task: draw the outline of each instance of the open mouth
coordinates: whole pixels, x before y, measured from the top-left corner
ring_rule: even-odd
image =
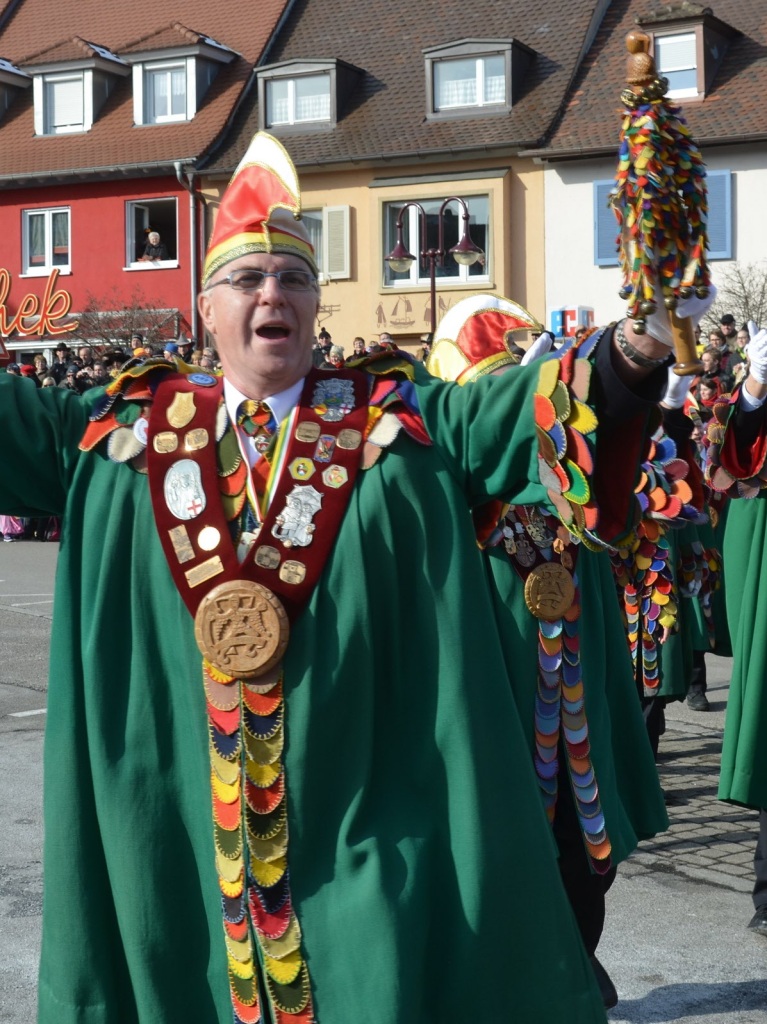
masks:
[[[256,330],[256,334],[261,338],[272,341],[277,341],[284,340],[290,333],[287,326],[274,324],[272,325],[265,325],[260,327]]]

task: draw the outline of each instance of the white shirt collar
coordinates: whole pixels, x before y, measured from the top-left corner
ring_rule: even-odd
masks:
[[[268,404],[278,424],[287,417],[299,401],[305,378],[301,378],[298,382],[287,389],[272,396],[268,396],[264,401]],[[224,377],[224,396],[227,412],[231,421],[236,424],[238,407],[248,396],[244,395],[230,382]]]

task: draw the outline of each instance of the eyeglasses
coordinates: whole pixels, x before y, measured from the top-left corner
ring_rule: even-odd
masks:
[[[206,287],[211,288],[223,284],[227,284],[235,290],[247,293],[253,293],[263,288],[267,278],[275,278],[283,290],[290,292],[303,292],[313,290],[316,286],[317,278],[308,271],[296,269],[288,269],[276,272],[267,272],[255,269],[241,268],[233,271],[225,277]]]

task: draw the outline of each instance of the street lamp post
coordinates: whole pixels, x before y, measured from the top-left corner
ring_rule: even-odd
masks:
[[[468,266],[473,264],[483,255],[483,251],[471,239],[469,228],[469,213],[465,200],[453,195],[442,202],[438,215],[438,238],[437,247],[427,247],[426,212],[423,206],[415,201],[407,201],[399,211],[396,223],[396,243],[394,249],[384,258],[394,272],[407,272],[416,258],[408,250],[403,241],[403,217],[409,206],[418,209],[421,228],[421,249],[419,254],[422,268],[428,268],[430,280],[430,302],[431,334],[433,339],[436,328],[436,266],[444,266],[445,257],[452,254],[457,263]],[[447,205],[453,202],[459,203],[462,211],[463,227],[461,236],[457,244],[446,252],[444,244],[444,215]]]

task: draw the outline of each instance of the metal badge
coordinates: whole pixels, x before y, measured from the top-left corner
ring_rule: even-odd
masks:
[[[322,463],[330,463],[336,442],[333,435],[322,434],[319,439],[313,456],[315,461]]]
[[[348,473],[345,468],[334,463],[322,472],[322,479],[326,486],[335,489],[342,487],[348,480]]]
[[[312,422],[303,422],[298,424],[294,435],[297,440],[304,442],[313,443],[320,435],[321,429],[319,424]]]
[[[182,525],[169,530],[169,535],[175,554],[180,564],[194,559],[195,553],[188,534],[186,527]]]
[[[186,451],[192,451],[199,450],[207,446],[209,441],[208,431],[204,428],[197,428],[190,431],[185,435],[184,444]]]
[[[185,427],[194,417],[196,410],[194,395],[191,393],[178,392],[175,396],[167,411],[167,419],[170,425],[178,429]]]
[[[189,375],[188,380],[196,385],[204,387],[210,387],[215,385],[216,379],[208,374],[200,373],[194,373]]]
[[[156,434],[153,440],[153,446],[155,451],[159,453],[173,453],[178,447],[178,437],[173,431],[166,431]]]
[[[186,458],[173,464],[166,473],[164,481],[164,494],[167,507],[176,518],[182,520],[190,520],[200,515],[206,506],[206,498],[202,485],[200,467],[193,461]]]
[[[524,534],[519,534],[517,538],[516,551],[515,557],[520,564],[524,567],[530,567],[535,563],[536,557],[533,547],[527,538]]]
[[[195,567],[186,571],[185,574],[188,584],[191,588],[195,587],[223,572],[224,568],[220,557],[216,555]]]
[[[352,381],[338,378],[331,378],[316,383],[311,405],[314,412],[323,420],[327,422],[337,422],[354,409],[354,390]]]
[[[352,429],[345,429],[340,431],[337,438],[337,443],[340,448],[348,450],[356,450],[360,445],[363,437],[359,431]]]
[[[256,564],[263,568],[272,569],[277,568],[280,562],[280,555],[277,549],[270,545],[260,545],[257,550],[255,556],[255,560]]]
[[[133,426],[133,431],[135,436],[140,443],[146,446],[148,437],[148,419],[144,416],[140,416],[135,422]]]
[[[195,617],[195,638],[204,657],[212,664],[226,674],[240,678],[252,678],[267,672],[281,660],[288,643],[289,625],[286,613],[280,601],[268,588],[249,580],[236,580],[220,584],[203,597]]]
[[[289,465],[289,473],[294,479],[303,480],[309,480],[316,470],[311,459],[304,457],[300,457],[293,460]]]
[[[304,486],[296,485],[286,497],[285,509],[278,515],[271,534],[282,542],[285,547],[298,546],[308,546],[312,541],[315,527],[312,521],[314,516],[321,509],[322,496],[312,485]]]
[[[221,539],[221,535],[218,529],[211,526],[207,526],[202,529],[198,535],[197,542],[201,550],[208,551],[214,550],[219,544]]]
[[[571,606],[575,596],[575,586],[572,576],[561,564],[554,562],[546,562],[533,569],[525,582],[524,597],[529,609],[537,618],[552,621],[562,617]]]
[[[286,560],[280,568],[279,575],[280,579],[284,582],[296,585],[302,583],[306,576],[306,564],[295,560]]]

